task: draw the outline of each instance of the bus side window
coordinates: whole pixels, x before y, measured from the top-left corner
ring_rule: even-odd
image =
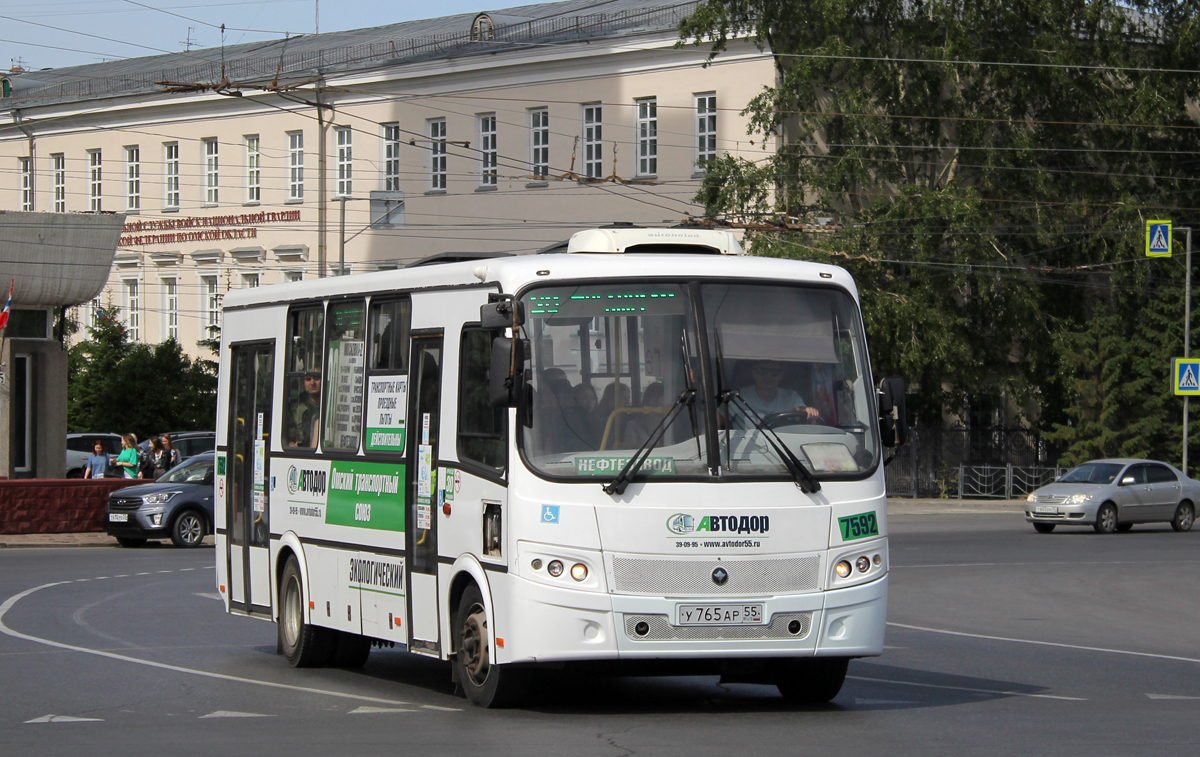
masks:
[[[489,370],[492,339],[502,336],[502,331],[467,327],[463,331],[461,340],[457,452],[460,461],[472,461],[491,468],[504,469],[507,462],[507,408],[492,407],[489,398]]]
[[[328,374],[325,384],[324,423],[322,449],[357,453],[360,442],[363,418],[366,368],[366,304],[364,300],[355,299],[329,305],[327,322],[326,362]]]
[[[314,448],[319,434],[319,413],[322,378],[322,358],[324,313],[320,306],[292,310],[289,314],[284,403],[285,432],[284,447]]]
[[[407,368],[411,314],[411,301],[407,298],[397,300],[385,301],[372,300],[370,315],[370,367],[373,372],[407,372]]]

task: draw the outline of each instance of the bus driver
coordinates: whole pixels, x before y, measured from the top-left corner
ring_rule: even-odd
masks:
[[[802,413],[810,420],[819,417],[819,411],[815,408],[807,405],[799,393],[787,388],[781,388],[780,384],[784,376],[784,369],[782,363],[770,360],[762,360],[754,362],[751,372],[755,384],[740,389],[739,394],[748,406],[761,418],[766,418],[771,415],[790,413]],[[755,426],[746,416],[736,404],[731,407],[732,427],[747,429]]]

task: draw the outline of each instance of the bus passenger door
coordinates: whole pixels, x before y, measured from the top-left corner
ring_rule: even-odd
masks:
[[[438,565],[437,518],[434,513],[437,496],[436,463],[438,456],[441,375],[443,338],[441,334],[429,335],[412,334],[408,432],[407,545],[410,576],[408,597],[410,652],[437,655],[440,649],[437,578]]]
[[[226,522],[228,529],[228,570],[231,607],[240,612],[271,615],[271,596],[267,478],[273,384],[273,342],[233,346],[229,429],[228,433],[229,489],[226,501]]]

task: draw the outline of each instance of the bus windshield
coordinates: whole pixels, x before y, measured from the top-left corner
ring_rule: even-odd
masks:
[[[608,283],[534,288],[523,297],[527,315],[525,333],[531,345],[530,382],[534,391],[522,443],[525,460],[537,471],[550,477],[612,479],[640,446],[652,438],[675,404],[684,403],[638,472],[639,478],[710,477],[719,464],[721,476],[780,478],[792,476],[778,446],[784,445],[808,471],[821,477],[856,476],[874,467],[877,443],[871,420],[870,382],[857,307],[841,290],[757,284]],[[694,298],[703,309],[710,365],[703,369]],[[719,440],[720,461],[710,459],[709,433]]]

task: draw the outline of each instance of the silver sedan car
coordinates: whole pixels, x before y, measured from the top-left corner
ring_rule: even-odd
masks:
[[[1193,526],[1196,503],[1200,501],[1200,481],[1191,479],[1173,466],[1157,461],[1141,459],[1107,459],[1087,462],[1071,470],[1055,482],[1034,491],[1028,496],[1025,511],[1026,520],[1040,533],[1050,533],[1059,525],[1090,525],[1099,533],[1125,532],[1138,523],[1169,522],[1175,531],[1188,531]]]

